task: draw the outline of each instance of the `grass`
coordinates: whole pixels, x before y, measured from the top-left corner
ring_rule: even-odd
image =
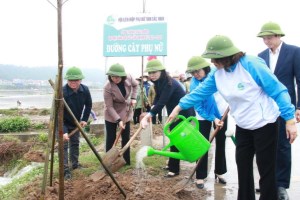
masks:
[[[10,109],[0,109],[0,114],[10,116],[15,116],[19,115],[19,110],[17,108],[14,108]]]
[[[32,170],[28,173],[21,177],[13,180],[12,182],[5,186],[0,188],[0,199],[3,200],[8,200],[19,199],[19,197],[23,195],[20,191],[24,185],[25,185],[32,182],[38,176],[42,175],[43,171],[43,167],[39,167]]]
[[[4,187],[0,188],[0,200],[22,199],[22,197],[26,197],[26,194],[28,194],[26,187],[28,184],[32,184],[37,188],[34,188],[36,191],[40,189],[43,175],[44,171],[44,166],[36,168],[28,173],[22,177],[16,179]],[[75,170],[73,173],[73,179],[90,176],[90,175],[99,170],[103,170],[103,168],[96,156],[87,143],[85,141],[80,143],[80,152],[79,161],[83,166],[84,168],[80,170]],[[161,167],[165,165],[167,159],[166,157],[158,156],[154,155],[154,156],[144,158],[143,161],[146,167],[148,174],[155,176],[161,174]],[[136,154],[139,148],[131,148],[131,165],[122,167],[119,171],[122,173],[128,170],[135,169],[136,163]],[[104,142],[104,137],[99,137],[89,136],[89,140],[94,146],[98,146]],[[54,174],[53,180],[58,179],[58,158],[57,153],[55,153],[54,160]],[[19,161],[13,161],[18,163],[23,166],[27,164],[25,162]],[[100,155],[102,158],[105,152],[100,152]],[[16,166],[16,163],[11,163],[15,166]],[[31,190],[33,190],[32,185],[31,186]],[[50,169],[50,166],[47,168]],[[49,171],[48,176],[49,178]]]

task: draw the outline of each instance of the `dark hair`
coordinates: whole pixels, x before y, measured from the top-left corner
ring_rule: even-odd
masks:
[[[204,70],[206,76],[211,70],[210,66],[206,66],[208,67],[201,68]]]
[[[172,79],[168,73],[164,70],[161,70],[161,72],[160,79],[163,80],[167,80],[168,85],[172,85]]]
[[[227,72],[228,70],[228,68],[233,65],[237,63],[241,57],[245,56],[246,53],[242,52],[239,52],[235,54],[227,57],[219,58],[214,59],[214,62],[224,65],[224,68]]]
[[[121,79],[122,79],[121,82],[123,82],[128,78],[126,76],[122,76]],[[111,75],[108,75],[108,79],[111,83],[112,82]]]

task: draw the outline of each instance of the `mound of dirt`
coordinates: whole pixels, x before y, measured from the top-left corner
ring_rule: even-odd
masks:
[[[40,151],[30,151],[26,153],[25,153],[23,157],[26,160],[30,162],[44,162],[45,160],[45,156],[44,152]]]
[[[180,175],[172,178],[165,178],[164,175],[167,171],[161,170],[158,175],[150,172],[152,171],[151,166],[148,166],[144,169],[129,169],[122,173],[118,172],[114,173],[115,179],[126,194],[128,200],[138,200],[142,199],[161,200],[167,199],[170,200],[187,199],[192,200],[210,196],[210,192],[206,190],[200,190],[195,187],[194,184],[188,184],[185,189],[176,194],[174,191],[174,185],[186,177],[190,175],[193,164],[186,167],[181,167],[181,171]],[[88,177],[83,175],[79,170],[75,170],[71,173],[75,174],[71,180],[65,181],[64,186],[64,199],[69,200],[92,200],[96,199],[107,200],[114,200],[125,199],[122,193],[113,181],[110,176],[106,176],[101,180],[93,180],[92,176]],[[31,200],[42,199],[40,185],[41,180],[37,179],[36,181],[33,181],[22,189],[27,196],[22,199]],[[55,200],[59,199],[59,181],[55,179],[52,187],[48,186],[43,199],[48,200]],[[25,153],[24,157],[25,159],[37,162],[41,162],[45,159],[43,153],[38,151],[33,151]],[[153,140],[161,140],[162,132],[162,125],[158,124],[153,126]],[[93,108],[97,115],[101,115],[103,110],[103,103],[93,103]],[[132,148],[136,148],[140,139],[138,136],[132,144]],[[131,127],[131,133],[134,133],[138,127],[132,124]]]
[[[128,200],[142,200],[140,199],[163,200],[167,199],[170,200],[188,199],[190,200],[201,199],[210,195],[210,193],[205,190],[201,190],[187,186],[188,189],[183,190],[175,194],[173,185],[183,179],[183,174],[174,178],[165,178],[161,176],[154,176],[147,174],[147,172],[136,169],[134,170],[129,170],[124,173],[116,173],[115,178],[124,191]],[[90,200],[98,199],[105,200],[115,200],[126,199],[109,176],[106,176],[104,179],[94,182],[88,177],[82,177],[75,180],[65,181],[64,190],[64,199],[69,200],[83,200],[81,199]],[[47,187],[46,195],[44,199],[49,200],[58,200],[59,186],[57,179],[53,187]],[[25,200],[41,199],[41,197],[37,191],[29,193]]]
[[[2,143],[0,140],[0,156],[1,164],[7,162],[13,158],[15,158],[17,159],[23,156],[24,153],[28,152],[28,151],[31,147],[34,144],[31,142],[22,142],[24,143],[18,142],[7,142],[3,141]]]

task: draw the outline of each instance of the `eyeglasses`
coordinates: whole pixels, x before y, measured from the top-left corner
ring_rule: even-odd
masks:
[[[200,69],[196,70],[190,72],[191,75],[197,74],[202,70]]]
[[[154,74],[158,72],[159,71],[151,71],[153,72],[148,72],[149,76],[151,74]]]

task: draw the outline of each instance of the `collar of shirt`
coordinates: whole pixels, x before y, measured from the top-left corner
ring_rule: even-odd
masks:
[[[269,51],[269,62],[270,68],[272,72],[273,73],[274,73],[277,62],[279,55],[282,44],[282,42],[281,42],[277,49],[276,48],[275,52],[272,52],[270,48]]]
[[[83,92],[83,87],[82,89],[81,85],[80,83],[78,90],[75,91],[72,89],[67,85],[67,89],[68,93],[69,96],[73,94],[76,94],[80,92]]]

